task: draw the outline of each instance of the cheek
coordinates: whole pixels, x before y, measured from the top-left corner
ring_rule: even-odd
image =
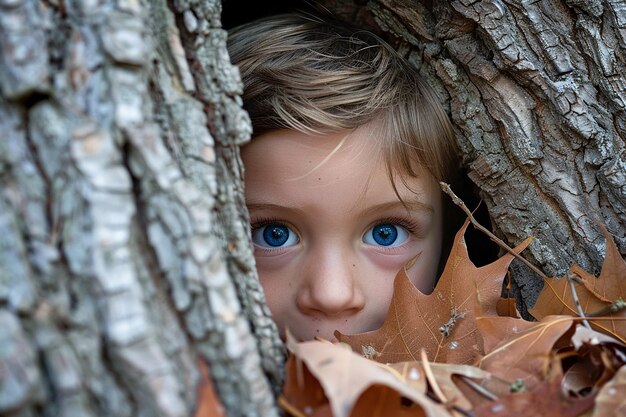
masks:
[[[398,271],[403,264],[402,262],[397,269],[394,264],[387,267],[382,267],[378,264],[370,262],[366,262],[358,267],[359,290],[362,292],[366,299],[366,309],[362,318],[366,323],[363,330],[370,331],[378,328],[383,325],[384,320],[387,316],[393,293],[393,284]]]
[[[406,272],[409,278],[416,288],[425,294],[430,294],[434,289],[437,276],[436,272],[437,270],[438,262],[429,260],[422,260],[422,262],[417,262]]]
[[[292,266],[283,264],[272,259],[257,258],[257,269],[259,276],[260,282],[265,294],[267,304],[275,319],[290,308],[291,301],[294,299],[293,290],[295,284],[294,279],[296,272]]]
[[[364,255],[368,263],[372,264],[372,267],[378,269],[379,273],[389,276],[395,277],[398,271],[411,259],[417,254],[424,251],[424,245],[418,241],[413,241],[396,250],[390,249],[378,249],[374,247],[368,247],[363,250]]]
[[[441,252],[440,245],[431,244],[425,245],[420,257],[416,260],[415,264],[408,269],[407,274],[409,278],[416,288],[425,294],[430,294],[433,290],[435,286],[437,278],[437,271],[440,259]]]
[[[374,250],[369,250],[366,256],[371,269],[379,278],[383,278],[382,282],[387,282],[390,278],[392,283],[398,273],[405,265],[409,261],[417,254],[420,255],[407,272],[408,277],[418,290],[424,293],[428,294],[432,292],[437,276],[437,269],[439,264],[440,254],[440,248],[437,241],[426,240],[415,242],[401,254],[392,254],[384,253]]]

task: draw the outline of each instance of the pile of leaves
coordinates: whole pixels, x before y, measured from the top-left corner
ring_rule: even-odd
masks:
[[[548,279],[534,307],[529,311],[538,321],[525,321],[518,316],[512,299],[500,299],[502,284],[514,255],[508,254],[488,265],[478,268],[470,261],[464,238],[467,222],[456,235],[454,245],[442,276],[432,294],[426,295],[417,290],[407,277],[408,264],[396,277],[393,296],[386,321],[379,330],[355,335],[335,334],[340,343],[317,341],[298,343],[290,338],[286,381],[279,403],[291,416],[427,416],[438,417],[461,416],[553,416],[557,417],[626,415],[626,334],[626,314],[624,310],[626,294],[626,265],[609,234],[605,232],[606,256],[600,276],[596,278],[575,265],[566,277]],[[531,242],[528,238],[512,251],[518,254]]]

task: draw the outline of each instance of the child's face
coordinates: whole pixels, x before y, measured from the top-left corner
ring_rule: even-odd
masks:
[[[409,189],[399,180],[395,186],[410,210],[406,209],[398,199],[389,180],[380,150],[371,145],[371,130],[363,127],[351,133],[312,136],[289,130],[275,130],[259,136],[243,148],[242,155],[245,166],[246,203],[250,212],[257,267],[270,310],[283,336],[286,327],[299,339],[306,340],[319,336],[331,340],[335,329],[347,334],[369,331],[380,327],[386,315],[392,294],[395,275],[408,260],[419,254],[416,262],[409,270],[409,276],[417,288],[426,293],[431,291],[435,282],[442,237],[442,213],[439,188],[432,177],[425,174],[418,179],[408,178]],[[330,155],[345,136],[345,142],[334,154]]]

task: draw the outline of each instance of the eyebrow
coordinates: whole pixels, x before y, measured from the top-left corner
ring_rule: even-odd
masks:
[[[418,201],[411,201],[407,202],[397,201],[391,201],[385,203],[377,204],[366,209],[359,215],[369,215],[378,212],[391,210],[400,208],[409,211],[426,212],[433,213],[434,211],[433,207],[425,203]],[[252,201],[245,203],[249,211],[256,210],[284,210],[286,209],[301,213],[304,213],[304,210],[288,206],[284,206],[277,204]]]
[[[423,212],[433,213],[434,211],[433,207],[425,203],[418,201],[405,201],[403,202],[398,200],[379,204],[369,207],[360,214],[363,215],[369,215],[377,212],[398,209],[400,208],[410,212],[410,211]]]
[[[246,201],[246,205],[249,211],[256,210],[270,210],[275,211],[288,209],[288,210],[300,213],[304,213],[304,210],[299,209],[294,207],[281,205],[277,204],[252,201]]]

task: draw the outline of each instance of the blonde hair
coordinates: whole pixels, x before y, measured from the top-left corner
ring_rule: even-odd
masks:
[[[243,96],[244,106],[251,117],[254,135],[281,128],[293,129],[306,133],[330,133],[345,129],[355,129],[372,122],[377,123],[388,172],[392,180],[395,172],[417,178],[420,169],[425,169],[438,181],[450,181],[457,169],[455,144],[452,127],[433,90],[422,79],[417,70],[384,41],[371,32],[301,14],[283,14],[260,19],[232,29],[229,33],[228,47],[232,62],[239,66],[244,86]]]

